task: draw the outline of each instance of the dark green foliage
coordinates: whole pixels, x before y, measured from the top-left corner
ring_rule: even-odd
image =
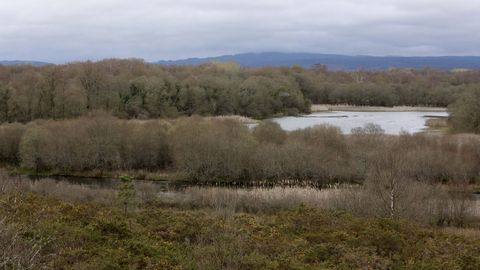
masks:
[[[0,123],[6,122],[10,122],[11,120],[11,110],[10,106],[11,100],[10,102],[11,96],[11,90],[7,87],[1,84],[0,85]]]
[[[105,111],[117,117],[132,119],[147,119],[161,117],[174,117],[184,115],[217,115],[240,114],[257,118],[264,118],[279,114],[295,114],[309,112],[310,103],[305,98],[299,86],[293,78],[285,74],[269,73],[258,75],[253,71],[246,71],[230,65],[220,63],[188,68],[176,67],[169,68],[145,63],[138,60],[108,60],[95,63],[90,62],[37,68],[30,67],[0,68],[0,123],[17,121],[26,122],[35,119],[46,119],[69,118],[88,115],[97,111]]]
[[[25,132],[26,128],[24,125],[18,124],[5,124],[0,126],[0,162],[11,164],[18,164],[20,160],[20,156],[19,152],[20,142]]]
[[[122,176],[121,178],[120,176],[121,184],[119,187],[118,194],[118,198],[120,203],[123,207],[124,208],[124,212],[127,213],[128,207],[130,205],[134,202],[136,191],[131,177],[127,176]]]
[[[462,132],[467,132],[480,133],[480,88],[474,88],[467,91],[461,94],[456,102],[449,107],[450,112],[451,114],[450,121],[455,131]]]

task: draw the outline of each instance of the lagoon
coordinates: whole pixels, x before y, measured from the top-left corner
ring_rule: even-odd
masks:
[[[368,123],[373,123],[379,125],[384,129],[386,134],[398,135],[402,132],[417,133],[424,131],[426,128],[426,120],[433,118],[441,118],[448,117],[448,112],[427,112],[421,111],[391,112],[372,112],[350,111],[330,111],[326,112],[321,112],[295,117],[282,117],[271,119],[278,123],[284,130],[291,131],[311,127],[316,125],[327,124],[339,127],[344,134],[350,134],[352,129],[357,127],[361,127]]]

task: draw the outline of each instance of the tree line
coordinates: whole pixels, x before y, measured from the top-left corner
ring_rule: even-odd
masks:
[[[266,121],[251,129],[236,121],[215,119],[209,120],[199,117],[183,118],[175,120],[122,120],[108,116],[98,116],[60,121],[36,121],[26,124],[5,124],[0,126],[0,162],[26,168],[34,172],[52,171],[67,174],[94,170],[99,171],[131,170],[166,171],[182,175],[191,180],[209,182],[216,181],[250,183],[257,181],[273,183],[287,182],[320,185],[342,182],[361,183],[367,179],[390,179],[382,173],[399,173],[402,179],[427,183],[448,183],[452,181],[474,182],[480,171],[480,142],[475,136],[461,135],[433,136],[404,134],[399,136],[385,135],[381,128],[372,124],[354,129],[352,135],[343,135],[338,128],[324,125],[291,132],[284,131],[274,122]],[[398,181],[397,174],[390,178]]]
[[[300,67],[284,68],[268,68],[246,69],[234,63],[215,63],[198,66],[164,66],[146,63],[141,60],[114,60],[95,61],[43,67],[21,66],[0,66],[0,122],[27,122],[37,119],[65,119],[88,115],[97,111],[106,111],[118,118],[133,119],[170,118],[181,116],[200,115],[223,115],[236,114],[260,119],[278,115],[292,115],[308,112],[312,103],[344,104],[382,106],[407,105],[446,106],[454,102],[459,94],[468,89],[477,88],[480,84],[480,71],[451,72],[428,70],[359,71],[355,72],[329,71],[321,65],[307,70]]]

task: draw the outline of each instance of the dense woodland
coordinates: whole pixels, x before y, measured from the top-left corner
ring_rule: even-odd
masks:
[[[0,122],[26,122],[37,119],[61,119],[77,117],[101,110],[123,119],[146,119],[164,117],[175,117],[185,115],[224,115],[235,114],[258,118],[266,118],[273,115],[287,114],[291,115],[308,112],[312,103],[390,106],[401,105],[446,106],[455,101],[459,93],[467,89],[479,88],[480,82],[480,71],[466,71],[402,70],[346,72],[338,71],[329,71],[321,65],[308,70],[300,67],[244,69],[233,63],[217,63],[199,66],[165,66],[148,64],[140,60],[106,60],[94,63],[89,62],[43,67],[19,66],[0,66]]]

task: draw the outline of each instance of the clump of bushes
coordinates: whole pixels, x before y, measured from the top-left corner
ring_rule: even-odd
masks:
[[[8,124],[0,125],[0,162],[9,163],[14,164],[20,162],[19,150],[20,142],[26,129],[25,125],[20,124],[16,123],[17,124]]]
[[[58,122],[51,121],[27,124],[27,131],[21,140],[19,152],[21,159],[21,165],[27,168],[38,170],[58,170],[66,173],[74,171],[97,170],[142,169],[163,169],[171,163],[169,149],[166,138],[166,128],[163,122],[140,122],[136,123],[118,120],[110,117],[103,116],[101,117],[87,118]]]
[[[463,92],[455,102],[449,106],[450,113],[450,123],[455,131],[460,132],[480,133],[480,88],[472,88]]]
[[[231,120],[221,121],[203,121],[198,118],[180,120],[174,127],[171,134],[171,140],[172,156],[177,169],[191,177],[195,180],[216,180],[233,181],[241,179],[248,179],[248,174],[249,164],[251,161],[250,157],[254,152],[256,145],[247,127]]]
[[[21,124],[0,126],[0,149],[5,149],[0,155],[1,162],[24,167],[34,172],[55,171],[65,174],[94,170],[99,172],[122,170],[167,171],[176,173],[190,180],[209,182],[232,182],[305,183],[321,186],[331,183],[346,182],[362,183],[372,175],[372,169],[395,155],[392,164],[383,164],[387,172],[399,171],[395,177],[423,183],[472,183],[479,177],[480,143],[479,138],[452,135],[444,136],[410,135],[393,136],[385,135],[379,126],[369,125],[354,130],[353,135],[343,135],[338,128],[325,125],[289,132],[283,131],[276,123],[266,122],[252,128],[231,119],[206,119],[198,117],[179,119],[168,122],[159,120],[135,121],[119,120],[108,115],[61,121],[44,121]]]

